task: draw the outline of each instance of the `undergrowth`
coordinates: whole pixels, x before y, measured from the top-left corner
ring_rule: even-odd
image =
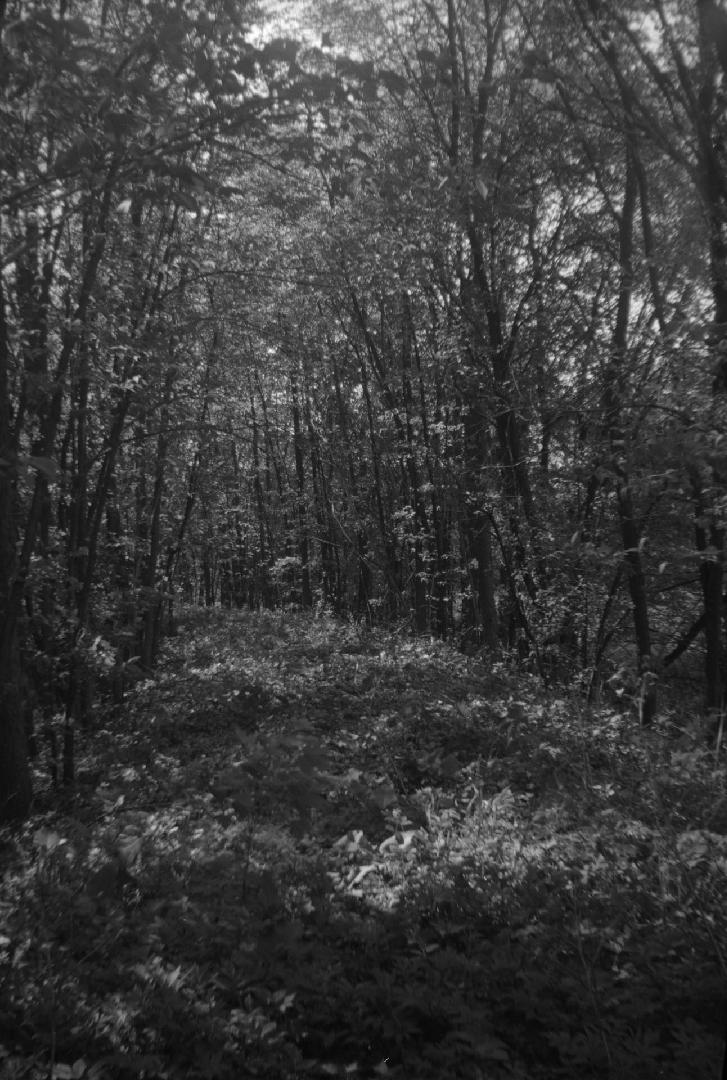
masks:
[[[20,832],[0,836],[0,1073],[3,1077],[68,1080],[327,1077],[488,1080],[717,1077],[723,1044],[726,968],[727,793],[724,765],[697,741],[664,728],[641,732],[627,715],[584,709],[577,699],[545,693],[537,682],[483,666],[437,643],[377,634],[320,617],[191,613],[155,677],[137,685],[123,707],[108,712],[85,740],[75,791],[55,793],[39,771],[35,814]]]

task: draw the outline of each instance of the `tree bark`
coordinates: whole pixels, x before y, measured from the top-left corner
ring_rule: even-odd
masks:
[[[22,820],[28,813],[32,800],[31,774],[28,760],[26,732],[19,690],[19,674],[15,635],[3,633],[0,642],[0,822]],[[2,277],[0,274],[0,623],[5,626],[10,618],[11,583],[17,570],[14,481],[16,465],[11,426],[8,338]]]
[[[715,123],[715,46],[723,67],[723,78],[727,80],[727,64],[724,60],[724,13],[713,4],[697,2],[697,9],[700,22],[700,47],[703,79],[698,98],[699,178],[708,222],[710,271],[714,313],[712,340],[716,362],[714,366],[713,393],[716,403],[721,406],[727,396],[727,173],[725,168],[722,131]],[[695,507],[695,530],[697,547],[701,554],[700,575],[704,605],[706,705],[708,711],[722,711],[725,705],[726,679],[723,593],[724,587],[725,531],[719,521],[721,512],[702,506],[701,482]],[[725,492],[727,478],[713,468],[713,486],[716,494]]]
[[[638,183],[632,148],[627,144],[623,203],[619,223],[619,252],[620,274],[619,295],[613,336],[611,360],[606,371],[603,400],[615,481],[616,501],[626,566],[637,653],[637,668],[641,686],[639,710],[642,724],[649,725],[655,716],[657,702],[654,677],[647,590],[642,554],[642,531],[637,521],[629,479],[622,462],[626,440],[622,420],[622,397],[634,276],[633,271],[633,239]]]
[[[291,376],[292,411],[294,438],[294,453],[297,485],[298,515],[298,552],[301,563],[301,600],[303,608],[310,608],[312,604],[312,594],[310,570],[310,546],[306,506],[306,486],[304,444],[298,389],[295,378]]]

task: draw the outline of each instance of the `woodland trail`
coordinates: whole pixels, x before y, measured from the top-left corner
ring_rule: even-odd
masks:
[[[191,614],[154,678],[138,684],[123,708],[104,717],[85,747],[75,795],[62,805],[47,791],[25,833],[6,845],[1,907],[9,931],[0,938],[0,1065],[8,1077],[290,1078],[339,1076],[417,1078],[682,1077],[715,1075],[721,1049],[720,1010],[723,993],[718,937],[727,842],[715,813],[717,777],[696,752],[675,781],[671,752],[658,735],[636,737],[628,719],[607,714],[585,717],[570,699],[545,695],[535,682],[490,670],[438,643],[374,634],[323,617]]]

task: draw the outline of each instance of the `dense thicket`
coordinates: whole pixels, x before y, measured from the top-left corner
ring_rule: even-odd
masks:
[[[679,664],[702,682],[706,708],[720,714],[725,684],[723,577],[727,467],[724,444],[727,373],[727,175],[724,145],[727,14],[709,0],[562,0],[400,0],[322,5],[277,36],[260,14],[235,3],[7,2],[0,5],[0,745],[0,817],[23,816],[29,805],[28,737],[44,718],[65,717],[65,777],[72,779],[74,725],[89,721],[98,695],[119,696],[133,668],[151,666],[177,596],[200,604],[326,606],[338,614],[403,624],[523,663],[547,680],[574,679],[592,697],[607,683],[637,704],[644,723],[655,715],[658,687]]]

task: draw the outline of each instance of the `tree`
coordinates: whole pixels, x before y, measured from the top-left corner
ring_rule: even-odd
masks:
[[[60,5],[57,15],[41,2],[19,8],[4,4],[1,13],[4,147],[0,204],[3,245],[1,431],[3,450],[3,533],[0,554],[0,685],[2,692],[3,775],[0,779],[0,817],[22,816],[27,809],[30,789],[17,684],[21,648],[51,649],[48,599],[36,596],[33,567],[37,553],[49,571],[57,565],[60,589],[75,594],[75,619],[68,605],[62,617],[76,646],[89,624],[99,533],[138,379],[144,348],[158,328],[161,302],[168,286],[168,256],[183,216],[200,212],[199,200],[213,187],[192,164],[205,161],[204,148],[249,126],[262,110],[243,89],[250,62],[235,4],[195,10],[142,5],[89,5],[81,18]],[[114,304],[121,296],[108,285],[124,234],[126,213],[136,234],[156,220],[160,226],[157,245],[136,261],[137,277],[119,320],[111,329]],[[108,417],[99,470],[91,472],[91,439],[97,420]],[[59,480],[72,493],[60,520],[54,524],[53,500]],[[67,716],[71,722],[78,675],[75,660],[68,671]],[[67,565],[58,565],[56,530],[68,536]],[[106,366],[97,345],[112,337],[112,363]],[[110,392],[118,396],[110,411],[96,407]]]

